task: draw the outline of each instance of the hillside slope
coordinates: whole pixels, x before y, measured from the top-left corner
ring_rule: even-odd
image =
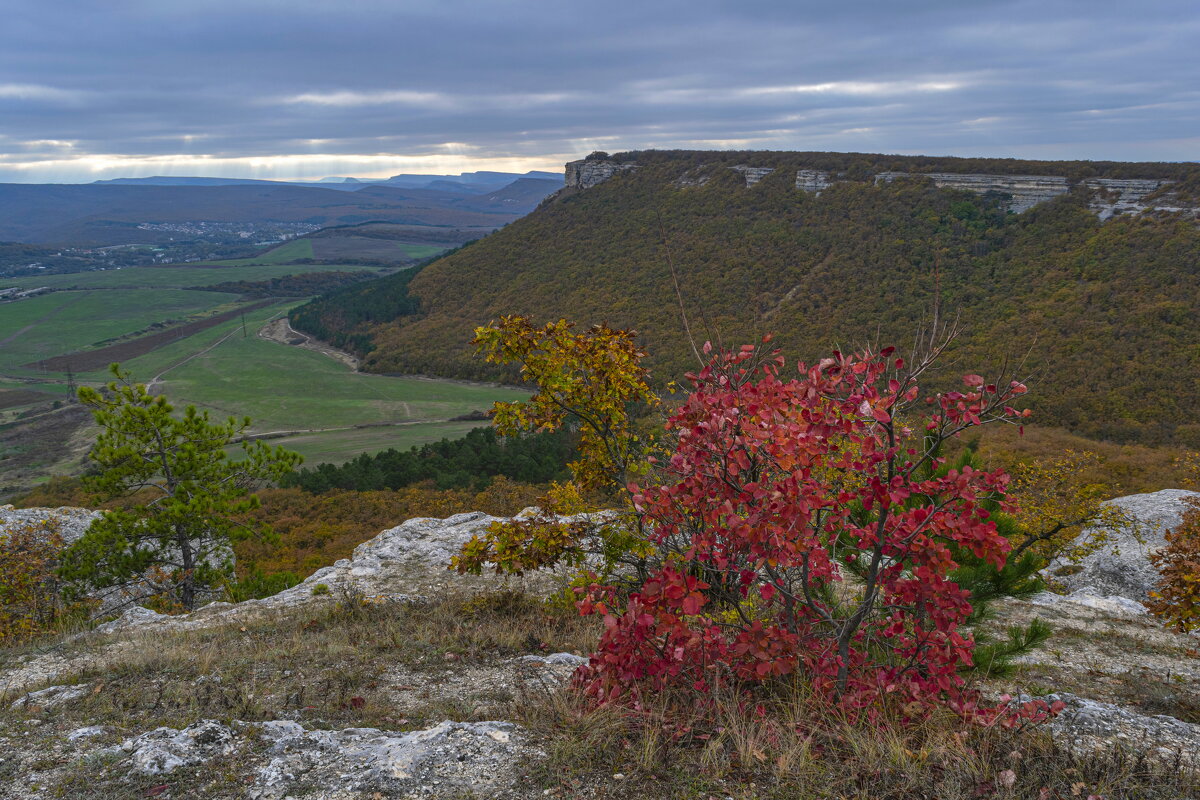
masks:
[[[374,285],[375,300],[390,291],[409,292],[420,312],[362,323],[351,333],[369,336],[368,370],[480,378],[498,375],[470,355],[471,329],[503,314],[524,313],[543,321],[564,316],[586,324],[604,321],[640,331],[660,381],[694,367],[684,335],[668,261],[668,247],[696,336],[737,345],[772,331],[788,356],[812,359],[835,346],[856,347],[871,339],[904,345],[932,310],[938,288],[943,315],[959,313],[968,331],[955,348],[953,370],[990,373],[1005,356],[1024,358],[1039,419],[1099,439],[1200,445],[1200,429],[1191,410],[1200,402],[1200,238],[1191,197],[1200,183],[1197,165],[910,158],[845,154],[649,152],[572,164],[567,189],[534,213],[430,265],[413,278],[387,278]],[[995,190],[996,181],[962,182],[975,190],[940,188],[932,180],[893,173],[987,173],[1021,185],[1029,210],[1012,213],[1021,198]],[[1175,191],[1157,204],[1185,211],[1121,214],[1127,195],[1112,180],[1144,179],[1144,205]],[[323,326],[333,330],[356,316],[326,300]]]

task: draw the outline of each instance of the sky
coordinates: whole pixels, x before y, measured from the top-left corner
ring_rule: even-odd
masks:
[[[0,182],[84,182],[108,178],[174,174],[309,180],[332,175],[380,178],[399,173],[553,170],[596,149],[612,152],[646,148],[816,150],[1033,158],[1189,161],[1200,159],[1200,10],[1197,0],[1012,0],[856,0],[612,1],[542,0],[0,0]]]

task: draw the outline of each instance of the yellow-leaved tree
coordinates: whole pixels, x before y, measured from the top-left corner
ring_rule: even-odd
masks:
[[[638,569],[644,544],[635,520],[615,518],[598,530],[591,521],[563,519],[586,510],[585,494],[624,492],[629,482],[647,473],[656,444],[652,425],[640,425],[638,420],[655,412],[661,403],[647,382],[648,373],[641,363],[646,354],[637,346],[634,332],[597,325],[580,332],[566,319],[538,326],[525,316],[504,316],[499,322],[476,329],[473,344],[490,363],[520,363],[522,378],[537,389],[527,401],[495,404],[493,421],[500,434],[514,436],[531,431],[549,431],[568,425],[578,428],[580,458],[569,465],[574,479],[567,484],[556,484],[540,502],[541,512],[531,517],[492,524],[484,535],[473,538],[450,565],[460,572],[479,574],[487,563],[498,573],[518,573],[562,563],[578,567],[590,556],[597,558],[603,570],[619,563]]]

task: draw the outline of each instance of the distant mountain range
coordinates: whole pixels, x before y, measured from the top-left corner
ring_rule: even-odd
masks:
[[[95,181],[92,185],[206,186],[263,185],[313,186],[322,188],[355,191],[370,185],[387,185],[405,188],[416,188],[472,194],[481,194],[496,191],[520,179],[527,179],[556,182],[560,187],[563,182],[563,174],[541,171],[531,171],[523,174],[491,171],[477,171],[451,175],[419,174],[399,174],[386,179],[365,179],[335,176],[323,178],[317,181],[284,181],[240,178],[157,176],[138,178],[121,178]]]
[[[399,175],[382,182],[353,181],[305,183],[200,177],[161,177],[118,179],[87,184],[0,184],[0,241],[88,247],[141,243],[153,244],[186,239],[198,224],[300,223],[319,226],[354,225],[374,221],[405,225],[450,227],[484,233],[502,226],[533,210],[545,197],[563,187],[563,177],[544,172],[516,173],[474,172],[453,176],[431,175]]]

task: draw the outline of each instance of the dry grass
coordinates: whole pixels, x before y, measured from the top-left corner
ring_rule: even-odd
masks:
[[[299,610],[256,622],[191,631],[147,632],[119,646],[96,651],[91,664],[74,675],[57,678],[57,684],[90,683],[92,694],[61,712],[90,725],[107,724],[122,730],[141,730],[159,725],[180,727],[204,718],[258,720],[292,718],[320,727],[365,726],[406,730],[444,719],[471,719],[510,697],[498,692],[494,672],[515,655],[543,652],[586,652],[596,640],[595,623],[518,592],[502,591],[485,594],[457,594],[422,603],[369,603],[351,595],[321,607]],[[0,717],[18,712],[9,711],[0,697]],[[474,682],[455,679],[462,674],[478,676]]]
[[[1082,798],[1176,800],[1200,789],[1200,776],[1175,764],[1154,764],[1122,750],[1090,755],[1072,754],[1040,730],[1014,731],[992,728],[965,729],[955,716],[938,714],[917,725],[900,725],[895,718],[854,722],[791,687],[765,703],[764,713],[755,713],[732,695],[717,700],[701,712],[692,701],[659,701],[638,713],[609,708],[595,709],[565,691],[522,705],[522,722],[543,737],[548,758],[540,767],[541,778],[558,797],[633,798],[770,798],[777,800],[857,799],[869,800],[978,800],[982,798]]]

